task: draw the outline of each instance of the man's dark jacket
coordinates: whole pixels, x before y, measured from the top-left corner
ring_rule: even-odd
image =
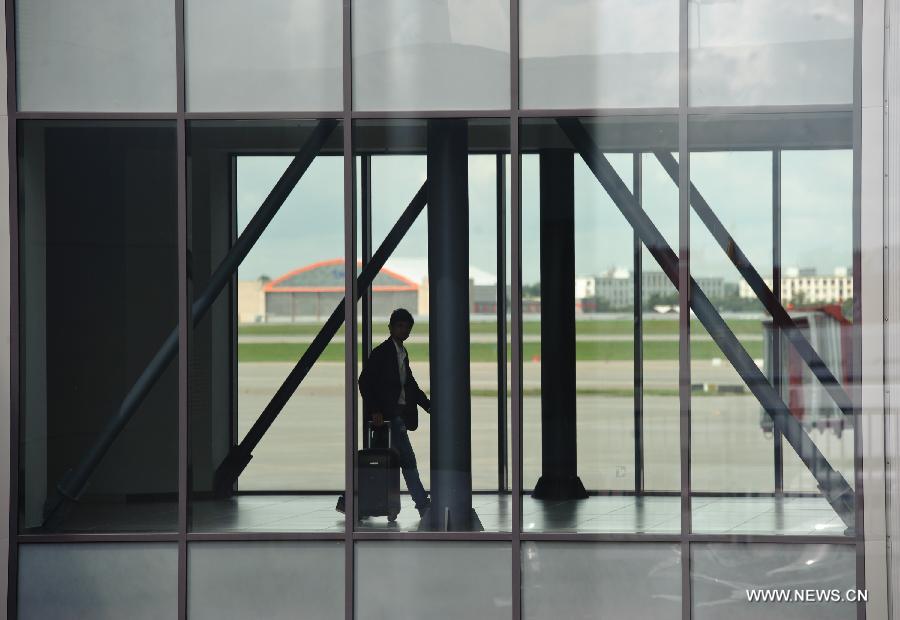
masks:
[[[400,413],[408,430],[415,430],[418,425],[418,414],[416,405],[421,406],[425,411],[430,411],[430,401],[418,385],[410,368],[408,354],[405,360],[406,372],[405,395],[406,407],[400,412],[398,404],[401,386],[396,346],[391,337],[373,349],[359,378],[359,389],[363,399],[364,413],[367,419],[374,413],[381,413],[387,421]]]

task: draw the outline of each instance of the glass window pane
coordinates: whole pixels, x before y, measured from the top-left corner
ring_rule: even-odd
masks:
[[[337,499],[344,487],[344,359],[343,328],[326,329],[326,322],[344,297],[342,128],[335,120],[315,121],[200,121],[189,124],[188,146],[191,162],[188,184],[191,221],[191,273],[195,305],[210,295],[215,301],[193,328],[190,411],[192,491],[192,528],[196,531],[318,531],[343,529],[343,516],[334,510]],[[275,395],[305,354],[310,363],[303,366],[298,386],[272,406]],[[241,261],[231,259],[259,229],[253,220],[265,212],[272,216]],[[266,409],[278,415],[247,443],[250,432]],[[316,336],[324,330],[324,347],[310,350]],[[237,456],[246,448],[252,458],[249,462]],[[284,191],[272,191],[284,175]],[[225,272],[225,281],[213,276]]]
[[[456,620],[460,618],[477,618],[485,620],[510,619],[512,612],[511,574],[511,549],[507,542],[451,542],[393,541],[389,542],[361,542],[356,544],[355,617],[361,620],[427,617],[434,620]]]
[[[703,0],[690,0],[688,9],[689,51],[689,99],[692,106],[820,104],[850,104],[852,100],[854,2],[850,0],[737,0],[726,2],[710,2]]]
[[[850,114],[742,115],[692,117],[689,127],[692,184],[691,273],[710,305],[695,296],[691,338],[693,527],[695,532],[811,535],[852,534],[854,522],[853,432],[850,401],[854,337],[852,314],[852,176]],[[769,298],[766,289],[781,296]]]
[[[216,542],[191,544],[189,548],[188,615],[193,619],[249,618],[286,619],[300,616],[325,620],[338,620],[344,617],[344,576],[344,543],[340,541],[300,542]]]
[[[601,119],[529,120],[522,123],[522,251],[524,359],[523,447],[523,528],[535,531],[633,532],[681,530],[678,497],[645,495],[645,489],[676,491],[680,488],[677,391],[678,325],[672,314],[635,311],[635,299],[654,309],[671,296],[672,284],[663,269],[678,266],[647,254],[641,258],[641,241],[651,243],[652,229],[670,231],[678,203],[677,187],[654,162],[652,151],[670,152],[676,145],[677,125],[673,117],[613,117]],[[597,156],[597,168],[591,170],[582,155]]]
[[[525,620],[555,620],[559,618],[679,618],[681,611],[681,554],[679,545],[610,543],[605,544],[524,542],[522,552],[522,615]]]
[[[527,108],[662,107],[678,106],[678,1],[671,0],[522,0],[520,8],[521,106]]]
[[[497,213],[503,205],[497,191],[498,162],[505,162],[509,146],[508,120],[462,119],[450,121],[365,121],[357,124],[355,133],[359,166],[371,171],[356,192],[361,204],[371,204],[369,216],[360,208],[360,223],[371,215],[372,247],[376,256],[380,247],[391,248],[389,232],[397,226],[431,169],[445,172],[439,165],[444,152],[428,145],[439,133],[466,136],[453,150],[453,163],[447,175],[435,173],[428,187],[458,192],[451,203],[460,226],[429,227],[429,221],[442,213],[432,206],[442,194],[434,194],[387,257],[372,286],[371,355],[362,354],[360,448],[384,448],[382,435],[370,441],[369,422],[387,398],[365,378],[378,375],[377,385],[395,382],[389,408],[399,408],[400,382],[396,357],[383,355],[392,349],[389,319],[394,310],[404,308],[413,315],[414,325],[404,345],[413,377],[427,398],[453,399],[452,416],[428,413],[425,400],[412,401],[413,391],[406,392],[404,410],[417,410],[418,428],[414,432],[398,426],[392,410],[391,440],[402,456],[403,480],[399,514],[376,509],[369,500],[375,484],[365,453],[360,453],[358,467],[358,502],[363,502],[359,527],[369,530],[443,528],[439,510],[433,510],[429,522],[415,509],[442,499],[477,515],[478,521],[451,518],[450,529],[501,531],[511,528],[510,497],[498,483],[501,432],[498,416],[498,326],[496,318],[497,282]],[[451,343],[468,341],[469,349],[455,348],[435,340],[450,328],[456,335]],[[459,278],[450,291],[430,286],[434,280]],[[455,253],[449,261],[433,248],[449,241]],[[455,469],[461,482],[448,484],[442,470]],[[452,369],[438,357],[452,356]],[[441,269],[459,269],[450,276],[443,276]],[[443,451],[443,462],[434,459],[435,451]],[[453,438],[449,445],[438,445],[443,437]],[[446,466],[448,457],[457,460],[458,465]],[[456,310],[455,316],[446,311],[449,306]],[[413,454],[407,453],[407,438]]]
[[[87,544],[57,544],[23,545],[19,547],[18,617],[24,620],[52,618],[85,618],[108,619],[127,618],[152,620],[178,617],[178,549],[176,544],[160,543],[91,543]]]
[[[17,0],[16,5],[16,28],[19,108],[26,111],[129,112],[175,112],[176,106],[175,7],[174,2],[148,2],[141,0],[84,0],[77,2],[59,2],[52,0]]]
[[[836,590],[842,598],[851,590],[856,596],[856,549],[849,545],[782,544],[719,544],[693,543],[691,564],[692,576],[693,617],[697,620],[717,620],[726,617],[733,620],[774,620],[788,617],[799,620],[835,620],[855,617],[857,604],[847,601],[761,602],[748,600],[748,591],[759,590],[770,595],[778,590],[803,591],[811,588],[820,594],[824,591]]]
[[[267,0],[248,3],[241,0],[189,0],[185,3],[187,82],[187,106],[191,111],[241,111],[338,110],[342,108],[342,3],[329,0]]]
[[[415,0],[383,0],[378,2],[358,1],[353,3],[353,78],[354,108],[361,110],[455,110],[508,108],[510,88],[509,25],[509,3],[504,0],[441,0],[430,2]]]
[[[20,298],[21,325],[20,528],[25,532],[46,527],[66,531],[174,530],[177,524],[177,307],[178,303],[175,126],[174,122],[28,121],[19,124],[19,162],[21,287]],[[78,503],[64,502],[55,490],[60,483],[71,498],[83,492]],[[113,433],[104,430],[112,418],[125,420]],[[89,456],[98,450],[104,455],[99,461]],[[160,363],[150,363],[161,349]]]

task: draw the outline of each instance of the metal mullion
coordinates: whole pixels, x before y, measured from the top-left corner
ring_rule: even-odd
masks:
[[[509,480],[508,463],[508,445],[507,422],[508,418],[507,401],[507,336],[506,315],[507,311],[506,298],[506,182],[505,155],[499,153],[496,157],[496,183],[497,211],[496,215],[497,279],[496,298],[498,369],[498,492],[508,491]]]
[[[853,461],[854,465],[855,495],[856,587],[863,592],[866,588],[866,562],[864,505],[863,432],[861,404],[862,376],[862,253],[861,230],[862,153],[861,149],[862,133],[862,60],[863,0],[854,0],[853,135],[853,195],[852,199],[853,289],[852,361],[850,379],[850,392],[853,409]],[[857,620],[865,620],[867,613],[866,604],[857,601]]]
[[[600,542],[619,543],[623,542],[634,543],[678,543],[685,540],[691,543],[748,544],[792,544],[815,545],[837,545],[848,546],[855,545],[855,541],[852,537],[840,536],[790,535],[768,534],[730,534],[726,533],[694,534],[684,537],[679,533],[587,533],[565,532],[529,532],[522,535],[521,540],[539,542]]]
[[[510,178],[510,263],[511,267],[510,298],[510,329],[511,337],[510,348],[511,414],[512,466],[511,484],[512,494],[512,550],[511,592],[512,596],[512,620],[521,620],[522,614],[521,588],[522,570],[521,536],[522,532],[522,417],[523,388],[522,345],[522,228],[520,190],[521,186],[521,165],[519,148],[520,122],[519,103],[519,0],[510,0]]]
[[[356,510],[354,491],[356,447],[357,443],[356,424],[357,411],[356,388],[356,319],[357,311],[356,252],[356,229],[355,184],[352,119],[352,12],[351,0],[343,0],[342,15],[342,73],[343,105],[342,116],[344,171],[344,227],[345,298],[344,311],[345,335],[345,456],[345,482],[344,563],[345,571],[344,596],[344,616],[346,620],[354,619],[355,569],[354,531]]]
[[[508,542],[516,537],[510,532],[489,532],[467,531],[443,532],[421,532],[417,531],[403,532],[399,531],[395,532],[385,531],[381,532],[373,531],[356,531],[353,536],[353,540],[380,541],[392,540],[394,541],[403,540],[430,541],[434,542],[443,541],[467,541],[472,542],[495,541],[503,541]]]
[[[189,525],[188,516],[189,487],[188,472],[189,450],[189,342],[192,329],[190,287],[187,258],[188,246],[186,123],[185,117],[186,93],[184,0],[175,0],[176,68],[177,117],[176,127],[177,204],[178,324],[178,554],[178,618],[187,619],[188,607],[188,552],[187,533]]]
[[[362,249],[362,264],[366,265],[372,260],[372,194],[371,155],[361,155],[360,188],[360,202]],[[371,353],[372,347],[372,307],[374,299],[373,288],[371,284],[361,293],[362,315],[361,319],[362,327],[362,364],[364,369]],[[365,420],[361,419],[361,427],[363,448],[368,449],[370,445],[370,439],[364,428]]]
[[[659,108],[571,108],[549,109],[534,109],[518,110],[518,115],[523,118],[540,118],[579,117],[630,117],[675,115],[678,111],[678,107],[661,107]]]
[[[773,252],[772,289],[775,300],[783,306],[781,280],[782,269],[781,260],[782,230],[781,203],[781,149],[773,149],[772,154],[772,222],[773,235],[772,248]],[[782,335],[780,326],[772,319],[772,377],[773,385],[779,394],[783,394],[783,384]],[[784,489],[784,447],[782,433],[778,428],[774,428],[773,436],[774,458],[774,485],[776,494],[782,496]]]
[[[643,268],[642,261],[642,245],[637,231],[633,231],[633,324],[634,377],[633,381],[634,399],[634,457],[635,495],[642,495],[644,490],[643,414],[643,348],[642,281]],[[633,191],[638,207],[642,209],[642,188],[643,182],[642,153],[636,152],[633,156]]]
[[[351,112],[351,118],[355,120],[376,119],[405,119],[418,120],[434,118],[461,118],[465,119],[486,118],[507,118],[511,113],[509,109],[471,110],[464,110],[402,110],[380,111],[355,111]]]
[[[689,225],[690,221],[689,186],[688,111],[688,28],[689,0],[679,0],[679,100],[678,123],[679,175],[679,288],[679,367],[681,518],[682,620],[689,620],[692,616],[691,571],[691,549],[689,537],[692,531],[691,508],[691,413],[690,300],[689,296],[690,284],[689,254],[690,248]]]
[[[18,536],[18,544],[79,544],[102,543],[156,543],[161,542],[178,543],[181,537],[178,532],[164,533],[154,533],[150,532],[142,533],[70,533],[48,534],[23,534]]]
[[[796,104],[792,105],[762,105],[740,106],[694,106],[688,107],[688,114],[693,115],[716,115],[741,114],[794,114],[840,112],[851,112],[854,107],[850,104]]]
[[[323,540],[344,541],[344,533],[339,531],[331,532],[261,532],[240,531],[236,532],[224,532],[196,533],[188,534],[188,542],[200,541],[205,542],[216,541],[220,542],[241,541],[298,541]]]
[[[39,112],[19,111],[14,113],[19,120],[99,120],[103,121],[114,120],[148,120],[173,121],[181,116],[176,112]]]
[[[9,181],[8,206],[10,251],[10,350],[9,376],[10,398],[9,417],[10,421],[9,452],[9,515],[7,573],[7,593],[6,610],[9,618],[17,618],[19,541],[18,534],[19,500],[18,484],[19,480],[19,459],[20,373],[20,339],[19,335],[20,301],[18,178],[17,135],[17,103],[15,21],[15,0],[6,0],[5,7],[6,31],[6,62],[7,110]]]
[[[310,111],[294,110],[296,111],[244,111],[186,112],[185,117],[189,120],[295,120],[299,119],[310,120],[341,118],[343,114],[342,110]]]

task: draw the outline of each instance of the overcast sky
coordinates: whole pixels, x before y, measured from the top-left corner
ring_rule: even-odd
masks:
[[[852,157],[849,151],[784,152],[783,156],[782,205],[783,267],[812,267],[822,274],[831,274],[837,267],[849,267],[852,261]],[[240,268],[239,279],[254,279],[264,274],[272,278],[313,262],[343,256],[343,207],[342,158],[322,157],[316,159]],[[771,154],[764,152],[723,152],[692,155],[692,180],[760,272],[768,276],[772,267],[772,207]],[[631,268],[633,234],[623,217],[580,159],[576,158],[576,274],[597,275],[617,267]],[[421,156],[385,156],[373,158],[373,234],[376,247],[425,179],[425,158]],[[470,157],[470,264],[496,274],[495,159],[491,156]],[[243,229],[291,158],[250,156],[238,158],[238,226]],[[652,155],[644,158],[644,208],[673,248],[677,250],[677,189]],[[539,281],[539,193],[537,156],[526,155],[522,164],[523,243],[523,279],[526,284]],[[696,216],[691,217],[691,258],[693,274],[739,280],[735,270]],[[395,253],[395,257],[427,257],[427,213],[423,213]],[[631,155],[608,156],[625,183],[631,184]]]

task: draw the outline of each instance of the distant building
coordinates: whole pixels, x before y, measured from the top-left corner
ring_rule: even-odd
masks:
[[[814,269],[808,268],[801,269],[792,268],[786,269],[781,281],[781,297],[783,302],[790,303],[839,303],[853,297],[853,279],[847,268],[841,268],[835,269],[833,275],[817,275]],[[747,283],[742,280],[739,284],[739,295],[743,298],[756,298],[755,294]],[[773,285],[773,278],[764,278],[764,282],[771,289]]]
[[[597,311],[598,301],[612,309],[629,307],[634,305],[634,273],[625,269],[614,269],[601,276],[576,277],[575,287],[576,309],[585,312]],[[662,297],[676,295],[677,291],[665,274],[660,271],[645,271],[642,275],[642,291],[645,299],[657,296]],[[734,284],[726,282],[720,277],[694,277],[709,298],[721,298],[735,293]]]
[[[238,286],[238,320],[243,323],[262,322],[292,322],[306,320],[324,320],[344,297],[344,259],[337,258],[311,264],[292,270],[273,280],[239,281]],[[390,260],[374,280],[373,287],[372,314],[377,317],[387,317],[395,308],[404,307],[421,317],[429,314],[429,289],[426,259],[399,259]],[[496,276],[470,265],[469,295],[472,313],[496,313]]]

